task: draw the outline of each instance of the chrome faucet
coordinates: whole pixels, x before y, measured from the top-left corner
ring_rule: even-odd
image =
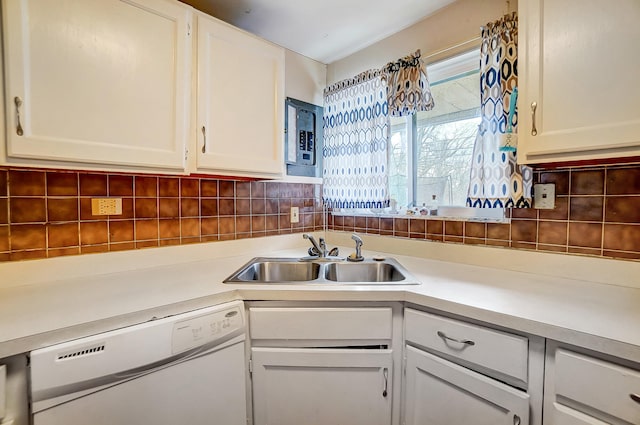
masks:
[[[318,242],[311,234],[303,233],[303,238],[309,240],[313,246],[309,248],[308,252],[310,256],[324,258],[329,257],[333,257],[338,256],[338,248],[336,247],[328,251],[324,238],[319,238]]]
[[[356,234],[354,233],[351,237],[355,242],[356,246],[355,247],[356,251],[352,254],[347,257],[347,261],[358,262],[362,261],[365,259],[362,255],[361,250],[363,243],[362,239]]]

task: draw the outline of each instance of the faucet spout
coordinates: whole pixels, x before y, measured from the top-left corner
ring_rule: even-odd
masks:
[[[303,238],[309,240],[313,246],[313,247],[318,254],[319,257],[325,257],[326,255],[326,245],[323,238],[320,239],[320,243],[317,242],[313,236],[307,233],[303,233]]]

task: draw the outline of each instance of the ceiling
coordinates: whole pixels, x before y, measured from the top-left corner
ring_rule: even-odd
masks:
[[[182,0],[198,9],[286,48],[323,63],[328,64],[347,56],[414,24],[455,0],[318,0],[314,1],[302,0]]]

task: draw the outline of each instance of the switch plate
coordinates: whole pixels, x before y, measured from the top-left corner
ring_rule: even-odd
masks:
[[[555,209],[555,184],[534,184],[533,188],[534,192],[534,209]]]
[[[115,215],[122,215],[122,198],[92,198],[92,215],[96,216]]]
[[[299,221],[299,207],[291,207],[290,222],[293,223],[298,223]]]

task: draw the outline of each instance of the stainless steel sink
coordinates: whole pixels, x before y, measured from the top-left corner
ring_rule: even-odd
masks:
[[[404,267],[394,259],[390,258],[365,260],[360,262],[349,262],[337,257],[329,261],[325,258],[315,260],[309,257],[301,258],[280,258],[258,257],[253,259],[225,280],[224,283],[284,284],[377,284],[410,285],[419,283]]]

